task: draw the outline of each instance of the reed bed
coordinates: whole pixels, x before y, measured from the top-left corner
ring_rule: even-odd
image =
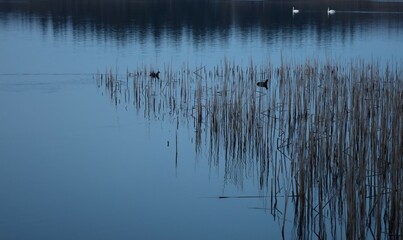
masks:
[[[353,60],[347,63],[340,63],[329,60],[325,63],[307,59],[303,64],[291,63],[284,60],[276,67],[269,63],[258,66],[251,61],[247,66],[240,66],[225,59],[211,70],[201,66],[191,69],[186,65],[176,71],[169,66],[164,67],[161,79],[149,79],[150,68],[142,67],[123,76],[114,75],[111,71],[96,76],[98,87],[104,88],[114,105],[132,106],[146,118],[175,121],[193,125],[195,132],[195,153],[207,152],[210,165],[224,167],[224,181],[242,187],[244,180],[248,178],[257,179],[262,196],[266,196],[269,213],[281,220],[283,232],[294,230],[297,238],[304,239],[316,238],[323,239],[329,238],[356,239],[377,238],[401,239],[403,232],[403,199],[402,195],[403,165],[403,67],[401,63],[383,64]],[[269,89],[259,88],[255,83],[269,78]],[[293,222],[289,227],[288,220]]]

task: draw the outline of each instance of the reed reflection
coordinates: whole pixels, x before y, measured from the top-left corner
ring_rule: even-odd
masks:
[[[109,73],[96,75],[98,87],[103,88],[116,106],[134,107],[138,113],[149,119],[176,120],[179,127],[190,123],[195,129],[195,150],[197,154],[208,153],[210,166],[224,165],[225,171],[225,183],[242,187],[244,179],[253,178],[258,181],[260,195],[255,197],[264,197],[270,214],[281,223],[284,232],[296,227],[296,237],[304,239],[315,238],[352,238],[356,239],[377,238],[401,238],[403,226],[400,222],[403,216],[401,187],[403,180],[403,101],[403,64],[399,63],[382,66],[372,62],[354,61],[347,63],[307,61],[303,64],[292,64],[285,61],[277,68],[270,64],[241,66],[224,60],[221,64],[211,69],[202,66],[191,70],[185,65],[179,71],[167,66],[161,72],[161,79],[151,78],[148,73],[155,70],[144,68],[119,76]],[[256,86],[264,79],[268,79],[268,90]],[[287,223],[292,217],[294,224]]]

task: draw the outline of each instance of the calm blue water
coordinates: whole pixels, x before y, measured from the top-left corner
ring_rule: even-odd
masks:
[[[337,13],[330,16],[326,15],[327,4],[298,2],[294,4],[301,12],[293,16],[291,12],[292,5],[265,1],[260,2],[150,1],[119,1],[115,4],[108,1],[37,1],[17,2],[0,0],[0,216],[0,239],[276,239],[281,238],[282,216],[272,214],[266,208],[267,202],[260,198],[232,199],[218,199],[217,196],[262,196],[258,177],[252,171],[236,181],[225,179],[224,162],[215,167],[208,163],[208,153],[196,154],[194,122],[181,120],[177,129],[177,120],[168,116],[164,119],[148,118],[132,109],[113,105],[103,88],[98,88],[92,75],[109,69],[122,73],[142,67],[162,69],[166,66],[179,70],[185,65],[211,68],[227,59],[245,67],[252,59],[255,64],[280,63],[282,58],[292,62],[301,62],[308,58],[346,62],[352,59],[374,60],[384,62],[403,59],[403,3],[376,2],[338,3],[331,4]],[[291,213],[287,212],[285,238],[289,239],[296,235]],[[285,204],[280,198],[279,209]]]
[[[252,59],[256,62],[268,61],[279,63],[281,56],[298,62],[307,58],[332,59],[369,58],[386,60],[400,58],[403,54],[400,44],[403,34],[402,25],[403,19],[402,6],[398,3],[391,4],[374,2],[353,4],[341,3],[330,4],[338,11],[329,17],[326,12],[327,5],[296,3],[301,12],[293,16],[290,5],[267,2],[221,2],[187,1],[175,4],[164,1],[157,3],[122,1],[116,4],[104,3],[105,7],[101,7],[103,1],[87,5],[74,1],[40,1],[36,4],[6,2],[0,5],[1,46],[2,50],[0,72],[5,73],[92,73],[98,69],[113,68],[117,67],[122,71],[144,65],[162,68],[166,63],[177,67],[183,64],[200,65],[216,65],[226,57],[241,64]]]

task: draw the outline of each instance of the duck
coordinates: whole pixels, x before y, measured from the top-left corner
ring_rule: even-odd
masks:
[[[160,71],[157,72],[151,71],[149,76],[152,78],[156,78],[159,79],[159,77]]]
[[[334,14],[336,11],[332,9],[329,9],[328,7],[327,11],[328,15],[330,14]]]
[[[295,14],[299,13],[299,10],[294,8],[294,5],[292,8],[292,13]]]
[[[268,89],[268,79],[264,80],[266,81],[257,82],[257,86],[259,87],[263,87],[267,89]]]

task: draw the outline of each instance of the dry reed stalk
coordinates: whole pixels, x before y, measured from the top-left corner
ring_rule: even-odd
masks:
[[[144,117],[162,119],[167,114],[181,123],[194,119],[196,154],[202,154],[204,142],[209,143],[209,163],[218,166],[223,158],[225,184],[232,183],[242,188],[244,179],[257,177],[260,191],[270,192],[270,213],[276,218],[282,208],[282,225],[285,232],[288,217],[293,216],[299,238],[369,238],[401,238],[403,228],[402,223],[403,141],[403,65],[381,65],[376,62],[352,61],[348,64],[329,61],[321,63],[316,60],[308,60],[302,64],[290,63],[283,59],[280,66],[275,67],[269,63],[258,67],[251,61],[245,68],[225,59],[211,70],[201,66],[192,71],[187,64],[177,71],[165,65],[165,73],[160,81],[151,81],[146,76],[147,68],[138,70],[133,79],[132,89],[121,87],[130,85],[123,85],[111,71],[107,72],[105,82],[102,74],[96,78],[98,86],[104,84],[111,99],[116,105],[120,103],[120,97],[129,103],[132,93],[135,109],[144,111]],[[269,90],[256,89],[256,82],[262,78],[270,79]],[[277,201],[280,195],[293,196],[293,206],[287,200]],[[294,207],[294,211],[287,210]]]

